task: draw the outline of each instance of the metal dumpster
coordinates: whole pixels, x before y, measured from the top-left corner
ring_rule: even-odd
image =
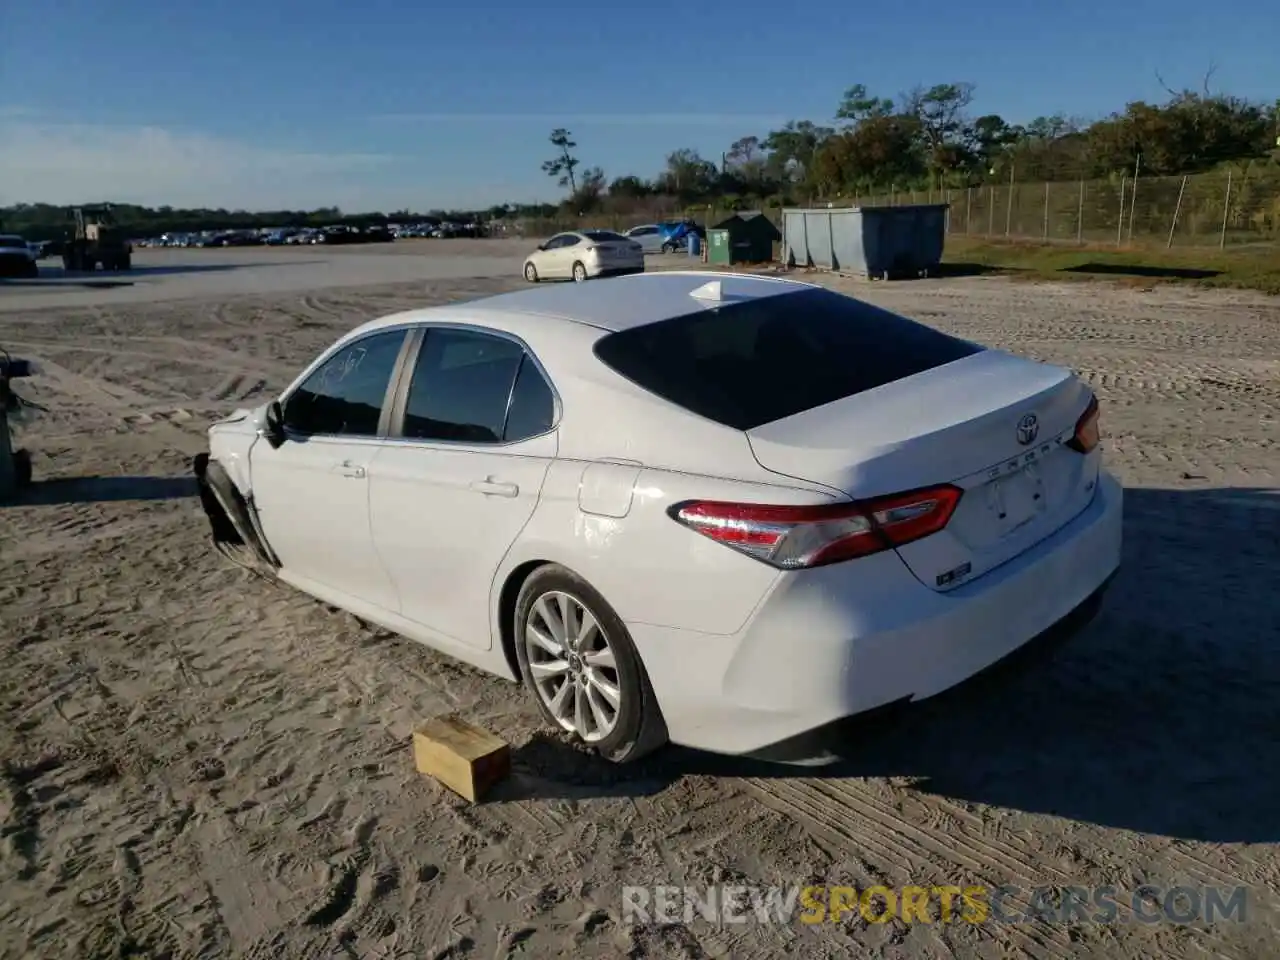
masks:
[[[732,264],[732,254],[729,229],[712,229],[707,231],[708,253],[708,261],[709,265],[728,266]]]
[[[784,210],[783,262],[789,266],[814,266],[876,279],[924,276],[937,270],[943,255],[948,204],[913,205],[814,209],[797,208]]]

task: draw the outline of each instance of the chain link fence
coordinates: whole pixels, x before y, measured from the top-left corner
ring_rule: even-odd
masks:
[[[829,207],[944,203],[948,205],[947,235],[983,239],[1119,246],[1226,247],[1280,242],[1280,170],[1249,170],[1173,177],[1124,176],[1105,180],[1084,180],[1073,182],[990,184],[965,188],[889,191],[885,193],[848,196],[810,205]],[[546,236],[565,229],[602,228],[620,230],[643,223],[689,216],[709,226],[730,215],[734,210],[705,205],[681,208],[671,200],[658,200],[627,213],[521,221],[515,228],[524,236]],[[780,227],[781,206],[775,203],[759,208]]]

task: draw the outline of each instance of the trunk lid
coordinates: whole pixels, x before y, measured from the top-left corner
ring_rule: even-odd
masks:
[[[1069,371],[992,349],[747,431],[755,457],[769,471],[822,484],[859,499],[949,483],[965,491],[946,529],[897,549],[900,556],[922,583],[942,592],[975,578],[1027,550],[1078,515],[1092,499],[1099,462],[1098,452],[1085,455],[1065,446],[1090,399],[1089,389]]]
[[[592,246],[603,260],[612,260],[630,258],[641,252],[642,248],[637,241],[594,241]]]

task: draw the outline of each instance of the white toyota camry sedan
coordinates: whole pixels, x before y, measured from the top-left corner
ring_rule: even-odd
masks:
[[[1121,558],[1122,487],[1101,467],[1097,399],[1070,371],[981,346],[824,288],[782,279],[674,271],[594,284],[547,287],[394,315],[359,326],[323,352],[275,401],[215,423],[195,468],[216,546],[233,559],[336,606],[527,688],[546,719],[616,761],[631,760],[669,740],[710,751],[788,759],[787,750],[852,714],[936,695],[1044,638],[1064,636],[1091,617]]]

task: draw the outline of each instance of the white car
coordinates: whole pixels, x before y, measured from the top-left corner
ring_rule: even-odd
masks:
[[[649,254],[655,254],[664,252],[664,237],[658,225],[654,224],[647,224],[630,228],[623,235],[627,238],[640,244],[644,253]]]
[[[941,693],[1042,636],[1060,636],[1091,618],[1121,557],[1122,487],[1102,468],[1096,399],[1070,371],[964,341],[861,301],[788,279],[675,271],[631,277],[600,285],[559,285],[393,315],[361,325],[322,353],[276,401],[216,423],[195,469],[217,546],[246,565],[370,621],[529,688],[546,720],[621,762],[668,741],[718,752],[811,761],[819,755],[787,755],[798,739],[852,714]]]
[[[640,244],[608,230],[583,230],[557,234],[541,245],[526,258],[523,269],[524,278],[531,283],[546,279],[572,279],[579,282],[592,278],[638,273],[644,271],[644,253]]]

